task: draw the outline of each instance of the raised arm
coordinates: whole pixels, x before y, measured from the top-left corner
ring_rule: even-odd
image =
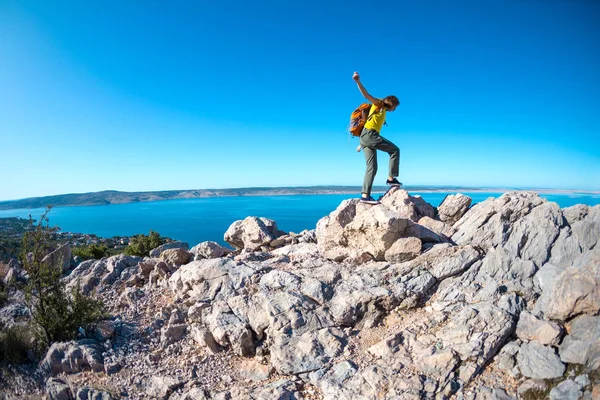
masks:
[[[352,78],[356,83],[361,93],[365,98],[366,99],[373,104],[378,105],[379,105],[381,101],[382,100],[377,98],[370,95],[364,87],[361,82],[360,79],[358,72],[354,72]]]

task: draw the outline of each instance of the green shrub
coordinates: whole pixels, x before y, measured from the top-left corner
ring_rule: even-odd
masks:
[[[69,340],[76,337],[78,328],[100,319],[103,315],[103,306],[101,302],[82,294],[78,284],[69,294],[62,278],[62,259],[56,259],[51,262],[42,262],[43,258],[51,251],[51,238],[56,229],[49,227],[47,215],[51,208],[49,206],[35,227],[30,216],[30,223],[33,229],[25,234],[23,241],[22,263],[29,276],[27,283],[23,287],[27,304],[30,309],[34,323],[40,328],[41,338],[47,344],[57,341]]]
[[[544,400],[548,398],[548,395],[551,390],[551,387],[547,387],[546,389],[530,389],[526,391],[522,394],[522,399],[525,400]]]
[[[77,256],[84,260],[94,259],[96,260],[113,255],[110,249],[106,245],[100,244],[90,244],[76,247],[72,249],[72,255]]]
[[[5,360],[11,363],[20,364],[28,361],[27,353],[30,349],[37,357],[41,353],[41,349],[37,340],[34,327],[26,325],[15,325],[0,332],[0,360]]]
[[[125,254],[128,255],[143,257],[149,256],[149,252],[153,249],[160,246],[167,241],[159,235],[160,234],[151,230],[149,235],[136,235],[130,239],[130,243],[125,249]]]

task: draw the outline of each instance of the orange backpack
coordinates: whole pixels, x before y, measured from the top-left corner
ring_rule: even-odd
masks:
[[[350,119],[349,131],[352,135],[356,137],[360,137],[362,131],[366,122],[367,122],[371,115],[369,113],[372,104],[368,103],[363,103],[352,112]]]

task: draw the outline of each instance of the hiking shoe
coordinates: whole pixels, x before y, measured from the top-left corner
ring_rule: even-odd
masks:
[[[402,183],[400,182],[395,178],[391,180],[387,179],[386,181],[386,185],[392,186],[396,186],[398,187],[402,186]]]
[[[368,204],[380,204],[380,202],[379,201],[374,199],[374,198],[370,196],[366,197],[362,197],[361,195],[360,202]]]

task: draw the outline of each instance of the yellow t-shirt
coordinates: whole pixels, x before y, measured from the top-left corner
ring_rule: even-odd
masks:
[[[369,117],[367,121],[364,126],[365,128],[377,131],[379,134],[381,130],[386,118],[386,110],[384,106],[380,110],[376,111],[377,106],[373,104],[370,109],[369,113]]]

